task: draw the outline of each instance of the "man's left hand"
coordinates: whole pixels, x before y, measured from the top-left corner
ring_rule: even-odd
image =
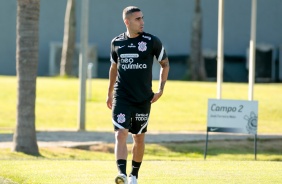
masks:
[[[155,102],[162,96],[163,92],[162,91],[160,92],[155,93],[151,101],[151,103],[154,103]]]

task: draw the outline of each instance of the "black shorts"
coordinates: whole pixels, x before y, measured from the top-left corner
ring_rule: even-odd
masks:
[[[145,133],[147,130],[148,122],[150,113],[151,105],[150,101],[142,102],[144,103],[133,104],[119,99],[115,99],[113,103],[112,110],[112,120],[114,127],[115,130],[122,129],[127,129],[133,134],[138,134]]]

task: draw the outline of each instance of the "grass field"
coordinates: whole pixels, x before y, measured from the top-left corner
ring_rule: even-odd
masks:
[[[252,140],[238,141],[210,141],[207,161],[203,159],[204,142],[147,144],[144,160],[140,173],[139,183],[148,184],[164,184],[173,183],[177,184],[190,183],[214,183],[218,184],[225,183],[272,183],[282,183],[282,140],[258,140],[258,160],[254,162],[253,145]],[[17,183],[24,184],[87,184],[91,183],[100,184],[111,184],[116,173],[116,169],[113,152],[113,144],[87,150],[64,148],[40,148],[41,157],[37,157],[13,152],[8,149],[0,149],[0,183],[7,184]],[[162,98],[157,103],[153,104],[149,127],[149,131],[206,131],[207,99],[216,97],[216,82],[200,82],[168,81]],[[39,77],[37,81],[36,120],[36,127],[40,130],[67,129],[77,129],[78,95],[78,79],[49,78]],[[282,133],[282,102],[282,84],[255,84],[254,100],[258,100],[259,108],[258,129],[259,133]],[[96,131],[112,131],[111,116],[111,111],[107,109],[105,103],[107,91],[108,80],[96,79],[92,81],[92,98],[87,100],[86,126],[87,130]],[[17,86],[15,77],[0,76],[1,91],[0,96],[0,132],[11,132],[15,125],[16,103],[16,92]],[[244,83],[223,83],[223,99],[235,99],[246,100],[248,95],[248,85]],[[153,81],[154,89],[157,89],[157,81]]]
[[[265,162],[243,161],[146,161],[142,165],[139,182],[141,184],[185,184],[195,183],[204,184],[202,183],[221,184],[231,183],[242,184],[248,183],[252,184],[263,183],[279,184],[282,180],[282,162]],[[62,160],[58,161],[34,160],[30,161],[22,160],[14,161],[12,166],[8,166],[12,164],[8,161],[1,161],[1,165],[5,169],[0,169],[5,171],[6,166],[12,169],[8,174],[12,180],[15,180],[13,176],[17,175],[17,180],[19,183],[30,184],[40,183],[45,184],[88,184],[92,183],[97,184],[112,184],[116,171],[116,167],[112,161],[76,161]]]
[[[166,184],[173,183],[177,184],[190,183],[210,183],[215,184],[222,183],[251,183],[249,184],[266,183],[277,184],[282,182],[282,140],[259,140],[258,145],[259,149],[258,156],[258,160],[254,161],[253,149],[251,140],[239,141],[210,141],[209,154],[206,160],[203,159],[203,154],[204,142],[171,143],[153,144],[146,145],[145,157],[140,172],[140,178],[139,183],[148,184]],[[105,145],[87,150],[64,148],[40,148],[41,156],[38,157],[12,152],[8,149],[0,149],[0,184],[2,180],[10,184],[9,180],[17,183],[32,184],[66,184],[87,184],[91,183],[100,184],[111,184],[116,173],[116,167],[113,152],[113,144]],[[127,169],[130,173],[130,160]],[[130,152],[128,157],[131,158]]]
[[[206,131],[207,102],[209,98],[216,98],[216,82],[197,82],[175,81],[168,81],[163,96],[157,103],[153,104],[150,118],[149,131]],[[77,129],[78,99],[79,80],[75,78],[70,79],[60,78],[50,78],[38,77],[37,82],[36,115],[36,127],[41,130],[52,129]],[[258,129],[258,133],[282,133],[282,95],[280,95],[282,90],[282,84],[267,84],[255,84],[254,91],[254,100],[259,101]],[[86,106],[86,129],[98,131],[112,131],[111,112],[106,106],[106,100],[108,80],[100,79],[94,79],[92,82],[92,92],[91,99],[88,99]],[[15,77],[0,76],[0,82],[1,90],[0,97],[1,101],[0,106],[0,127],[5,128],[13,129],[15,125],[16,105],[16,92],[17,86]],[[234,99],[247,100],[248,96],[248,84],[244,83],[223,83],[222,88],[222,99]],[[153,89],[157,89],[158,81],[153,81]]]

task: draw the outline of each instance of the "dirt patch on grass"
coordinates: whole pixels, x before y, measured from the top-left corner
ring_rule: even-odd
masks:
[[[102,143],[96,143],[98,144],[89,145],[85,145],[77,146],[73,147],[73,148],[85,150],[92,151],[100,152],[109,153],[114,153],[114,149],[115,145],[112,143],[108,144]]]
[[[18,184],[14,182],[9,179],[5,178],[4,178],[0,176],[0,183],[3,184]]]
[[[237,149],[240,153],[240,151],[247,150],[247,151],[253,148],[254,146],[254,140],[248,139],[246,140],[213,140],[208,142],[209,148],[209,149],[232,150],[236,151]],[[178,142],[160,143],[156,143],[153,145],[159,145],[159,146],[168,148],[171,151],[189,152],[196,149],[202,150],[203,149],[205,145],[205,141],[195,141],[193,142]],[[264,140],[259,139],[258,141],[257,139],[257,148],[259,152],[274,153],[281,153],[282,155],[282,139],[262,139]],[[77,146],[73,148],[92,151],[108,153],[114,153],[115,144],[111,143],[109,144],[101,143],[98,144],[90,145]],[[132,146],[132,144],[128,144],[128,152],[131,152]],[[153,144],[149,143],[151,144],[146,144],[148,147]]]

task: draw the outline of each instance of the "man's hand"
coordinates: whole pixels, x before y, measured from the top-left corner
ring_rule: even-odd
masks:
[[[107,107],[110,109],[112,109],[113,96],[111,95],[110,94],[107,98],[106,103],[107,103]]]
[[[163,92],[162,91],[158,91],[160,92],[155,93],[151,101],[151,103],[154,103],[155,102],[162,96]]]

